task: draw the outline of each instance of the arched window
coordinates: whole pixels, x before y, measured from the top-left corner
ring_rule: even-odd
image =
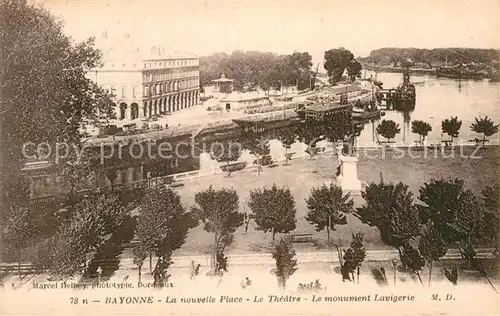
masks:
[[[127,105],[126,103],[120,103],[120,112],[119,119],[121,120],[125,119],[126,115]]]

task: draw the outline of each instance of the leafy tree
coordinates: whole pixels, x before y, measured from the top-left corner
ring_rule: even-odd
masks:
[[[138,267],[138,281],[140,284],[141,280],[141,276],[142,274],[141,272],[144,261],[146,258],[148,254],[146,250],[140,242],[139,244],[135,245],[133,249],[133,260],[134,264]]]
[[[354,56],[350,51],[343,48],[336,49],[331,49],[325,52],[324,59],[325,57],[324,67],[327,72],[330,79],[331,84],[334,84],[340,80],[346,68],[353,62]]]
[[[355,81],[355,80],[356,77],[360,78],[361,76],[362,66],[359,61],[353,59],[349,64],[347,67],[347,72],[349,77],[351,81]]]
[[[291,147],[291,146],[295,141],[296,135],[293,130],[289,129],[290,128],[286,128],[281,130],[278,132],[278,138],[282,144],[282,145],[285,149],[285,160],[286,158],[285,164],[287,165],[290,158],[288,151]]]
[[[136,217],[131,217],[130,215],[126,215],[121,224],[118,226],[95,252],[88,262],[83,277],[92,278],[98,275],[97,270],[102,265],[102,270],[101,277],[106,278],[110,277],[119,269],[121,256],[124,251],[123,245],[131,242],[134,237],[134,232],[136,224]]]
[[[319,188],[312,188],[309,196],[306,202],[309,211],[305,219],[315,226],[317,231],[320,231],[326,228],[328,241],[330,242],[330,229],[334,231],[335,229],[335,225],[347,225],[347,220],[346,215],[352,212],[354,202],[351,198],[349,193],[343,194],[342,190],[340,187],[333,185],[328,186],[324,185]]]
[[[211,267],[215,274],[215,268],[216,256],[219,250],[226,245],[223,241],[231,240],[230,237],[243,223],[243,214],[238,212],[239,208],[238,196],[235,190],[224,189],[214,190],[211,185],[207,190],[195,193],[195,202],[197,205],[193,207],[192,211],[204,224],[205,231],[214,234],[214,240]]]
[[[500,204],[500,185],[496,183],[496,184],[488,186],[481,191],[484,206],[485,210],[484,218],[485,226],[484,224],[485,231],[484,238],[486,243],[487,243],[494,247],[498,248],[500,244],[500,220],[499,216]]]
[[[11,215],[7,217],[7,222],[2,222],[2,244],[6,247],[7,253],[15,253],[17,258],[19,279],[21,276],[21,255],[23,250],[30,245],[36,235],[37,228],[33,217],[32,210],[25,207],[19,208],[11,208]]]
[[[381,135],[386,138],[388,142],[398,134],[400,133],[400,129],[398,124],[391,120],[382,120],[382,122],[378,125],[376,129],[377,133]]]
[[[117,232],[119,227],[122,226],[126,216],[126,209],[115,194],[103,194],[99,195],[95,194],[86,197],[76,204],[69,207],[69,219],[61,225],[58,233],[53,237],[51,255],[52,261],[49,269],[52,275],[62,277],[72,276],[80,270],[83,264],[86,269],[90,260],[95,256],[106,242]]]
[[[419,200],[425,203],[419,210],[419,215],[421,223],[432,223],[440,236],[448,244],[460,241],[461,237],[457,230],[451,228],[458,218],[458,214],[477,206],[477,204],[471,191],[465,189],[463,180],[458,179],[450,180],[439,180],[433,179],[429,182],[424,184],[419,190]]]
[[[443,133],[448,134],[450,137],[452,143],[454,138],[458,137],[459,133],[459,131],[462,125],[462,121],[458,121],[458,117],[451,117],[450,119],[446,119],[442,121],[441,128]]]
[[[306,124],[300,125],[295,132],[297,135],[297,139],[307,145],[308,147],[306,151],[308,153],[312,156],[315,151],[316,147],[316,143],[320,140],[323,135],[324,128],[318,123],[317,124],[313,123],[309,124],[309,122],[306,127]]]
[[[136,229],[136,235],[142,247],[150,256],[150,270],[152,270],[152,254],[156,255],[162,263],[169,263],[174,250],[179,249],[184,243],[189,229],[197,226],[197,222],[194,220],[192,215],[185,210],[181,202],[180,196],[170,188],[157,187],[149,190],[141,201],[140,213],[138,217],[138,223]],[[162,268],[168,269],[168,264]]]
[[[224,83],[220,85],[220,89],[219,92],[221,93],[228,94],[232,93],[232,88],[230,84],[226,84]]]
[[[425,141],[425,139],[430,131],[432,131],[432,128],[429,123],[423,121],[417,120],[416,121],[412,121],[412,132],[418,134],[419,136],[419,143],[422,145]]]
[[[37,144],[47,142],[54,150],[56,142],[63,142],[71,147],[68,157],[55,166],[62,170],[66,167],[65,160],[75,161],[76,149],[82,150],[81,137],[83,133],[81,127],[87,124],[98,124],[113,116],[112,102],[109,94],[85,77],[85,73],[90,69],[100,65],[100,52],[94,48],[93,38],[78,44],[63,33],[63,25],[46,10],[25,1],[6,0],[1,3],[2,20],[0,38],[3,47],[0,68],[2,99],[2,107],[0,111],[0,127],[2,134],[0,145],[2,152],[0,162],[0,172],[9,182],[2,182],[2,190],[3,194],[9,191],[8,187],[15,185],[20,181],[20,170],[25,160],[22,154],[23,144],[30,142]],[[48,161],[54,160],[55,149],[48,157]]]
[[[396,62],[404,58],[408,58],[412,59],[416,62],[425,64],[429,69],[434,65],[444,65],[446,58],[449,62],[453,60],[461,59],[461,61],[467,63],[472,62],[479,63],[492,64],[498,57],[500,50],[496,49],[453,48],[419,49],[417,48],[382,48],[371,51],[369,56],[360,59],[363,62],[367,62],[381,65],[385,65]]]
[[[423,232],[420,237],[418,248],[422,256],[425,260],[429,266],[429,272],[428,283],[430,287],[432,273],[433,263],[439,261],[439,259],[445,255],[448,249],[447,245],[441,237],[435,227],[431,222],[425,225]]]
[[[284,85],[298,85],[300,90],[309,87],[311,62],[312,58],[310,54],[306,52],[295,52],[289,55],[278,55],[268,52],[246,51],[234,51],[230,55],[223,53],[216,53],[209,56],[200,57],[200,76],[202,84],[210,84],[211,80],[219,78],[221,73],[225,73],[227,77],[235,80],[235,89],[238,89],[242,85],[250,84],[255,86],[259,85],[264,91],[268,91],[272,87],[279,89],[280,83]]]
[[[265,161],[269,161],[270,149],[269,140],[261,136],[257,133],[252,132],[248,132],[242,137],[241,142],[244,148],[250,151],[250,153],[256,157],[257,168],[257,172],[260,176],[260,172]]]
[[[210,152],[212,158],[219,162],[226,162],[226,170],[229,176],[232,172],[229,167],[229,163],[232,161],[237,161],[240,157],[242,148],[239,143],[228,141],[229,142],[217,143],[219,142],[213,144],[211,154]]]
[[[479,119],[476,117],[474,122],[472,123],[470,127],[471,131],[473,131],[477,133],[483,134],[482,145],[484,147],[486,140],[487,142],[486,137],[490,137],[498,132],[499,124],[495,125],[493,121],[486,116],[485,118],[481,118],[481,116]]]
[[[381,238],[384,243],[397,249],[404,269],[408,267],[404,252],[410,246],[410,242],[416,238],[419,234],[419,224],[418,209],[413,203],[413,194],[409,191],[409,187],[401,182],[397,184],[385,183],[381,181],[379,184],[371,183],[362,194],[365,204],[357,209],[354,215],[364,223],[378,228],[380,233]]]
[[[425,260],[420,253],[418,249],[415,248],[408,244],[405,244],[403,248],[402,255],[401,259],[404,265],[414,273],[418,278],[421,284],[423,284],[420,274],[421,269],[425,266]]]
[[[262,230],[266,232],[272,231],[272,240],[274,241],[276,233],[288,233],[296,228],[296,210],[295,201],[289,189],[290,188],[278,188],[275,183],[271,188],[264,187],[263,189],[258,189],[250,191],[250,198],[248,204],[253,213],[253,218],[257,226],[257,230]]]
[[[425,183],[419,190],[419,198],[425,205],[420,208],[419,214],[421,222],[430,223],[436,228],[437,233],[443,241],[449,245],[453,245],[458,248],[467,267],[478,270],[490,283],[494,289],[494,287],[481,263],[475,258],[476,252],[473,247],[480,243],[488,233],[487,227],[490,223],[485,223],[486,212],[485,208],[481,206],[471,190],[465,189],[463,180],[458,179],[450,180],[440,180],[432,179],[429,183]]]
[[[279,286],[283,291],[286,287],[286,282],[289,278],[297,269],[297,260],[294,259],[295,255],[295,251],[293,248],[293,242],[291,236],[283,236],[278,242],[274,244],[272,251],[272,255],[276,262],[276,274],[278,281]]]
[[[352,234],[352,240],[350,244],[350,248],[344,251],[344,257],[343,255],[344,262],[343,266],[348,272],[352,274],[352,278],[354,282],[354,274],[357,270],[358,282],[359,282],[360,267],[366,256],[366,252],[363,245],[363,233],[359,232],[360,233]]]

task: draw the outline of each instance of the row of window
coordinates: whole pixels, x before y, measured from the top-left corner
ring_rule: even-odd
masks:
[[[182,72],[170,73],[156,74],[150,73],[149,76],[145,76],[144,81],[148,82],[165,81],[178,79],[182,79],[192,77],[198,77],[199,75],[199,71],[195,70],[191,71],[186,71]]]
[[[166,83],[160,83],[144,87],[144,97],[147,97],[180,90],[198,87],[199,85],[199,78],[194,78],[180,81],[174,81]],[[141,86],[133,85],[123,85],[119,86],[113,86],[105,87],[103,88],[116,97],[125,98],[130,97],[135,98],[140,94],[139,90]]]
[[[158,67],[177,66],[194,66],[198,65],[198,61],[197,59],[193,59],[191,60],[187,60],[167,61],[161,61],[144,63],[144,68],[154,68]]]
[[[198,87],[199,85],[199,78],[193,78],[181,81],[175,81],[164,83],[160,83],[148,86],[145,86],[144,91],[144,96],[146,97],[163,94],[164,93],[174,92],[180,90]]]

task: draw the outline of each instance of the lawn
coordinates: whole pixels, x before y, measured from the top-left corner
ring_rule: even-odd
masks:
[[[394,151],[360,152],[358,166],[359,180],[369,182],[380,182],[380,174],[386,182],[402,181],[410,186],[411,191],[418,195],[418,188],[425,182],[433,178],[451,178],[458,177],[464,180],[467,187],[472,189],[477,195],[487,185],[498,179],[500,151],[498,147],[489,147],[478,152],[474,156],[481,156],[481,159],[462,158],[458,148],[454,152],[454,158],[449,150],[444,153],[447,158],[440,152],[436,155],[430,151],[425,158],[423,152],[414,150],[410,153],[421,158],[411,158],[408,152],[403,153]],[[234,188],[239,195],[241,212],[251,212],[245,206],[244,201],[248,199],[250,190],[274,184],[289,187],[295,198],[297,210],[297,229],[291,233],[312,233],[316,241],[315,246],[297,244],[297,251],[312,251],[320,249],[326,240],[326,231],[318,232],[305,219],[308,210],[305,201],[312,187],[320,186],[326,182],[334,180],[336,169],[338,165],[337,158],[328,153],[313,159],[306,158],[290,160],[289,165],[281,165],[275,168],[265,168],[258,176],[254,170],[244,170],[232,173],[231,177],[221,174],[197,179],[185,180],[185,185],[177,189],[186,208],[190,208],[194,203],[194,194],[212,185],[216,188]],[[266,252],[271,240],[271,234],[257,231],[252,220],[249,226],[248,233],[244,235],[244,226],[236,230],[234,242],[230,249],[231,253]],[[345,245],[350,239],[351,233],[361,231],[365,234],[365,248],[370,249],[379,249],[388,248],[380,241],[378,230],[363,224],[353,216],[349,215],[347,225],[338,227],[331,235],[334,240],[342,239]],[[213,236],[205,232],[201,225],[190,231],[185,245],[174,253],[176,255],[190,255],[210,252]],[[355,207],[362,205],[363,201],[360,196],[354,196]],[[464,148],[462,156],[470,156],[474,148]]]

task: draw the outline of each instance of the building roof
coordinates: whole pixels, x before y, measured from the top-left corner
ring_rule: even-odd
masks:
[[[168,49],[159,45],[151,47],[143,45],[137,44],[127,32],[124,36],[116,36],[110,37],[105,31],[100,37],[96,39],[96,47],[101,50],[103,56],[104,68],[108,64],[116,63],[133,64],[139,65],[144,61],[149,61],[171,59],[191,59],[198,58],[197,56],[192,54]]]
[[[233,79],[229,79],[225,77],[225,74],[223,74],[222,73],[221,78],[212,80],[212,82],[231,82],[235,81]]]
[[[349,84],[351,85],[341,86],[336,86],[324,87],[324,88],[317,92],[317,94],[334,94],[332,95],[346,93],[357,91],[359,91],[362,89],[359,85],[355,84]]]
[[[308,111],[318,112],[322,112],[334,109],[339,109],[349,107],[351,107],[351,105],[347,104],[342,105],[336,102],[329,102],[327,103],[317,103],[306,107],[305,110]]]

